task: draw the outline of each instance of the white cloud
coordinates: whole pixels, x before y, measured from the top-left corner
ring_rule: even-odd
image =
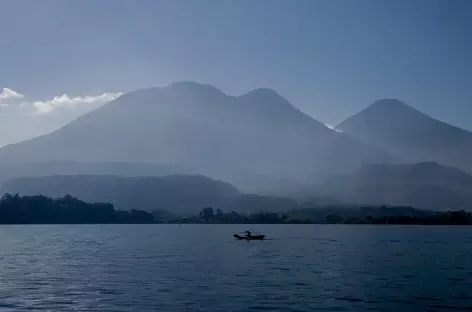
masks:
[[[63,107],[68,107],[72,109],[79,105],[91,105],[95,106],[104,104],[120,96],[123,93],[119,92],[117,93],[104,93],[100,95],[96,96],[84,96],[70,97],[66,94],[60,95],[62,96],[57,96],[52,99],[44,101],[37,101],[33,102],[33,105],[36,109],[37,113],[48,113],[52,111],[56,108]]]
[[[336,131],[337,132],[342,132],[342,130],[336,128],[336,127],[329,124],[325,124],[325,126],[332,130]]]
[[[34,101],[30,100],[24,95],[8,88],[3,88],[3,90],[0,94],[0,106],[5,107],[10,105],[17,104],[26,112],[31,113],[31,108],[33,108],[33,112],[40,114],[53,112],[55,109],[64,108],[68,108],[72,110],[77,108],[81,110],[88,108],[95,108],[117,98],[123,94],[121,92],[113,93],[105,93],[95,96],[74,96],[72,97],[66,94],[60,96],[56,96],[51,99],[43,100],[36,100]]]
[[[3,88],[3,90],[4,91],[0,92],[0,102],[1,102],[13,99],[20,99],[24,98],[24,95],[14,91],[8,88]]]
[[[0,109],[6,107],[10,105],[15,105],[19,103],[23,100],[25,96],[8,88],[3,88],[3,89],[0,93]]]
[[[89,112],[122,95],[122,92],[112,93],[104,93],[100,95],[72,96],[65,94],[51,98],[53,99],[37,100],[28,99],[28,96],[7,88],[0,92],[0,147],[4,145],[13,143],[49,133],[67,124],[82,115]]]

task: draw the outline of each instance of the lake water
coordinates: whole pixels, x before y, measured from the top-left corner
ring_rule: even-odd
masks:
[[[251,229],[263,232],[271,239],[264,241],[237,241],[232,238],[232,233],[247,229],[244,225],[100,225],[69,225],[65,226],[0,226],[0,311],[252,311],[440,311],[472,309],[472,227],[332,225],[250,225]]]

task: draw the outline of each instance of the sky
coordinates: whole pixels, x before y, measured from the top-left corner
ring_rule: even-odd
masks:
[[[211,84],[231,95],[239,95],[259,87],[273,88],[302,111],[327,124],[334,125],[379,99],[396,98],[436,118],[472,131],[472,0],[259,0],[116,0],[112,1],[76,0],[0,0],[0,137],[0,145],[49,132],[125,92],[141,88],[166,85],[175,81],[188,80]]]

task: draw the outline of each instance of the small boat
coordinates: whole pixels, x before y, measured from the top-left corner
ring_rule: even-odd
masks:
[[[255,235],[247,236],[243,236],[236,234],[233,235],[236,239],[241,240],[263,240],[265,237],[265,235]]]

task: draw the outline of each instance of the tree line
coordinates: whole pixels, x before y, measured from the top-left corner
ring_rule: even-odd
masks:
[[[116,210],[112,204],[108,203],[87,203],[69,195],[61,198],[53,199],[42,195],[34,196],[24,196],[5,194],[0,200],[0,224],[81,224],[118,223],[156,223],[152,214],[144,211],[134,209],[129,211]]]
[[[41,195],[35,196],[24,196],[5,194],[0,200],[0,224],[90,224],[109,223],[113,224],[136,223],[209,223],[232,224],[303,224],[318,223],[341,224],[414,224],[437,225],[472,225],[472,214],[463,210],[457,211],[431,211],[415,209],[411,207],[389,207],[383,206],[357,207],[351,206],[316,208],[306,208],[288,211],[284,213],[266,212],[258,212],[246,214],[233,211],[227,212],[209,207],[204,208],[196,215],[177,215],[164,210],[149,212],[133,209],[128,211],[115,209],[112,203],[87,203],[69,195],[55,199]]]
[[[289,211],[285,213],[261,212],[249,214],[245,214],[232,211],[226,213],[219,209],[214,210],[212,207],[207,207],[201,210],[198,215],[177,217],[167,212],[154,212],[154,216],[159,223],[206,223],[241,224],[357,224],[396,224],[441,225],[472,225],[472,214],[463,210],[457,211],[430,211],[415,209],[411,207],[384,207],[386,206],[374,207],[334,207],[319,209],[321,208],[309,208]]]

